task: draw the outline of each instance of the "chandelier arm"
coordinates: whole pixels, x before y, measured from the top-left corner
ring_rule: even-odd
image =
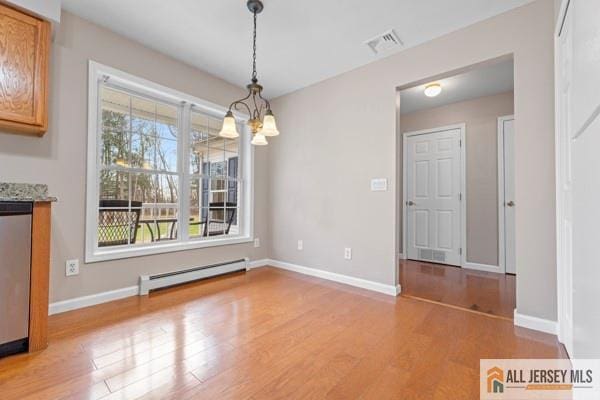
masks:
[[[256,95],[255,93],[252,97],[252,99],[254,107],[254,111],[256,115],[254,116],[258,119],[260,119],[260,114],[261,112],[256,101]],[[259,95],[260,97],[260,92]]]
[[[231,110],[236,104],[241,103],[245,105],[247,108],[247,106],[244,102],[249,99],[252,94],[252,92],[249,92],[248,95],[243,98],[242,98],[231,103],[229,107],[229,110]]]
[[[266,105],[267,110],[271,110],[270,102],[266,99],[267,98],[262,97],[261,93],[259,91],[259,95],[260,99],[262,99]]]
[[[237,101],[231,104],[233,105],[230,106],[230,110],[233,108],[237,110],[238,110],[240,105],[244,106],[247,111],[248,111],[248,114],[251,118],[252,114],[252,113],[250,109],[247,104],[242,101]]]

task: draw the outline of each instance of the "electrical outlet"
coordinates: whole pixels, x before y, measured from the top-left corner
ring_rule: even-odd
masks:
[[[353,259],[352,258],[352,249],[347,247],[347,248],[344,249],[344,259],[349,260]]]
[[[254,241],[254,246],[255,248],[259,248],[260,246],[260,240],[259,238],[255,238]]]
[[[303,240],[298,240],[297,247],[298,250],[303,250]]]
[[[66,271],[65,269],[66,276],[71,276],[80,274],[79,273],[79,260],[77,259],[73,259],[71,260],[67,260],[65,265]]]

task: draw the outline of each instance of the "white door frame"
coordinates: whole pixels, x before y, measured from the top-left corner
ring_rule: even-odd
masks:
[[[503,212],[500,212],[505,208],[504,199],[505,192],[504,161],[504,139],[503,141],[504,125],[504,121],[514,120],[514,115],[503,116],[497,118],[497,149],[498,153],[497,157],[498,165],[498,241],[498,264],[499,270],[496,272],[505,273],[506,271],[506,266],[505,255],[506,251],[505,244],[505,217]]]
[[[566,241],[563,230],[561,228],[566,206],[563,201],[562,190],[565,184],[563,177],[564,157],[563,152],[561,127],[564,116],[562,112],[561,102],[563,81],[562,76],[562,56],[560,35],[562,31],[563,25],[570,7],[572,12],[572,0],[562,0],[554,35],[555,65],[555,152],[556,206],[556,242],[557,280],[558,340],[564,344],[569,354],[573,356],[573,330],[572,319],[568,322],[566,309],[570,303],[572,307],[573,288],[568,286],[567,274],[571,273],[563,261],[565,256],[563,252]]]
[[[460,174],[461,196],[460,215],[461,233],[460,237],[461,257],[461,267],[465,267],[467,250],[466,247],[466,123],[450,125],[435,128],[403,133],[403,158],[402,173],[403,179],[402,208],[402,251],[405,257],[407,256],[407,223],[408,223],[406,202],[407,200],[407,141],[408,137],[456,129],[460,129],[460,139],[461,143],[460,148]]]

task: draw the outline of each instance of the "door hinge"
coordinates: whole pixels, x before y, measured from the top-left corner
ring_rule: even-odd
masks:
[[[459,255],[462,255],[462,248],[463,247],[459,248]]]
[[[462,201],[462,193],[459,193],[459,201]]]
[[[462,139],[459,139],[459,147],[462,147]]]

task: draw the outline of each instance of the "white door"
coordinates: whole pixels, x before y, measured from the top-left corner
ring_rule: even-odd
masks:
[[[500,202],[500,212],[504,222],[500,224],[503,230],[504,246],[499,250],[504,253],[505,272],[508,273],[516,274],[515,243],[515,225],[514,164],[514,118],[510,117],[500,118],[500,132],[503,149],[502,159],[503,175],[503,197]]]
[[[559,313],[559,338],[564,344],[572,358],[600,358],[600,313],[598,309],[598,295],[600,291],[599,245],[600,231],[600,158],[598,154],[600,147],[600,59],[599,55],[600,27],[598,20],[600,13],[600,0],[564,0],[562,4],[569,5],[557,42],[557,60],[558,84],[556,88],[556,108],[558,112],[557,127],[557,213]],[[579,398],[576,391],[574,398]]]
[[[437,131],[433,130],[424,133],[406,134],[405,139],[406,169],[405,173],[406,185],[406,206],[407,223],[406,227],[407,243],[407,258],[461,266],[461,128],[445,129],[441,128]]]
[[[572,161],[572,117],[571,113],[572,85],[573,9],[571,5],[567,12],[557,44],[558,62],[556,67],[558,79],[556,108],[557,108],[556,153],[557,173],[557,254],[558,272],[559,314],[559,338],[573,357],[573,271],[573,184]]]

